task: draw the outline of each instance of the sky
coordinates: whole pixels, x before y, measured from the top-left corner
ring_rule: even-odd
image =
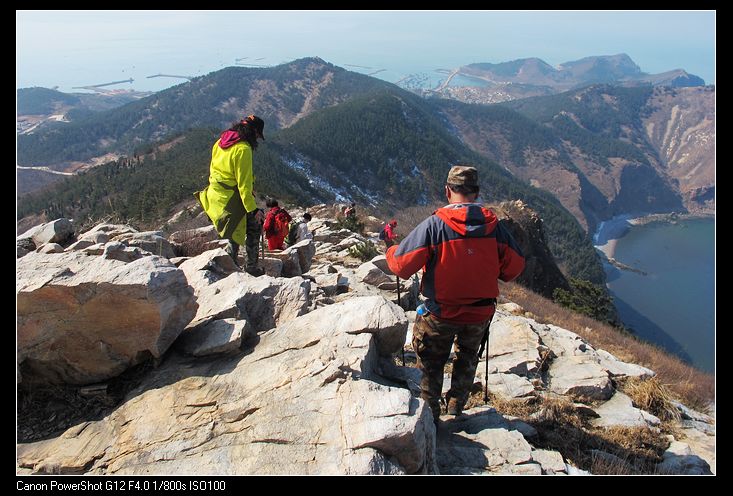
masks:
[[[347,69],[367,74],[380,70],[375,76],[393,82],[409,74],[425,73],[431,78],[446,77],[434,72],[438,68],[454,68],[476,62],[496,63],[535,56],[554,66],[593,55],[628,54],[645,73],[656,73],[681,68],[704,79],[707,84],[715,84],[716,11],[330,11],[16,11],[16,16],[16,88],[42,86],[68,92],[83,91],[72,88],[133,79],[133,81],[103,87],[107,89],[161,90],[187,80],[178,78],[149,76],[160,74],[183,76],[201,76],[228,66],[240,64],[275,65],[302,57],[316,56]]]

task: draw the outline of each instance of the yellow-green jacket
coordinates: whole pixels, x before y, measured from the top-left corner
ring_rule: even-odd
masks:
[[[213,145],[210,169],[209,184],[204,190],[194,193],[222,239],[230,239],[240,245],[244,245],[246,237],[246,213],[256,209],[256,202],[252,193],[253,185],[252,150],[249,144],[245,141],[239,141],[225,149],[220,146],[221,138]]]

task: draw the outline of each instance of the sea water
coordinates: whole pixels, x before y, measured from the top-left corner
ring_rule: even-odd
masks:
[[[614,259],[644,273],[640,273],[607,266],[608,285],[622,321],[641,337],[679,355],[696,367],[714,373],[715,363],[715,242],[714,219],[693,219],[674,222],[657,222],[634,226],[617,241]]]

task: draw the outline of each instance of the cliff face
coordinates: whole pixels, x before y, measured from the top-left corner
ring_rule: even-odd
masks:
[[[691,211],[709,211],[715,209],[714,197],[715,189],[715,87],[696,87],[694,88],[656,88],[647,105],[646,116],[642,122],[649,141],[657,151],[665,174],[674,181],[685,202],[685,206]]]
[[[545,236],[542,221],[537,214],[520,201],[504,202],[498,205],[490,207],[508,228],[519,245],[525,258],[526,266],[522,274],[517,278],[517,282],[548,298],[552,298],[553,290],[559,288],[570,290],[568,282],[558,267],[548,247]]]
[[[598,85],[557,95],[519,100],[503,105],[479,107],[444,101],[437,103],[447,120],[451,122],[464,142],[474,150],[500,164],[527,183],[552,193],[586,230],[593,232],[598,223],[615,215],[632,212],[714,211],[715,173],[715,87],[667,88],[623,88]]]

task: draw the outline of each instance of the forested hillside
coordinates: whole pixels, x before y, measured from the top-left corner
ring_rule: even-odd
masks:
[[[466,147],[450,130],[449,124],[438,117],[430,103],[400,89],[373,93],[311,114],[289,128],[269,135],[255,153],[256,192],[260,195],[271,194],[281,199],[301,203],[354,199],[385,215],[408,206],[442,200],[445,175],[452,164],[464,162],[475,164],[481,172],[482,194],[488,201],[522,199],[543,216],[553,253],[572,275],[597,282],[603,277],[598,258],[579,224],[551,195],[518,181],[500,166]],[[28,196],[19,203],[19,217],[49,209],[51,217],[66,216],[82,219],[113,213],[140,223],[151,223],[168,215],[171,207],[206,184],[211,146],[216,138],[217,130],[193,130],[167,139],[173,146],[164,151],[148,146],[135,150],[142,159],[122,159],[63,182],[46,193]]]
[[[298,119],[315,110],[348,100],[356,95],[392,85],[381,80],[345,70],[316,58],[306,58],[270,68],[229,67],[173,87],[119,108],[89,115],[84,119],[69,123],[56,123],[32,135],[18,136],[18,165],[47,165],[70,161],[82,161],[111,152],[129,156],[136,147],[146,143],[160,142],[170,135],[201,127],[223,128],[244,117],[243,112],[256,113],[267,121],[266,132],[288,126]]]

